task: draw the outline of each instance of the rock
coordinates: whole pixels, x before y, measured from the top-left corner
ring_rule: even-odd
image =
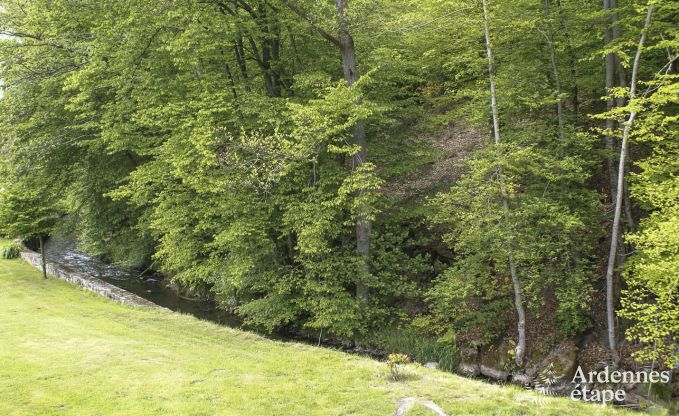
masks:
[[[594,332],[590,332],[582,338],[579,344],[582,349],[585,349],[597,341],[597,337],[595,333]]]
[[[531,366],[527,366],[525,369],[525,374],[531,378],[535,378],[539,372],[539,366],[535,365]]]
[[[474,363],[461,362],[458,366],[457,368],[457,372],[462,375],[467,376],[472,376],[474,377],[479,375],[480,373],[479,365]]]
[[[478,360],[478,357],[479,353],[477,348],[475,347],[467,346],[464,346],[460,347],[460,355],[464,361],[470,362],[474,362]]]
[[[494,380],[502,381],[506,381],[510,375],[507,369],[512,368],[514,361],[510,353],[513,350],[511,345],[506,340],[498,345],[494,345],[489,347],[481,352],[481,357],[479,363],[480,373],[485,376]]]
[[[526,374],[520,373],[513,373],[512,376],[511,381],[515,384],[521,385],[524,386],[528,386],[532,384],[533,380],[533,378]]]
[[[625,391],[631,391],[635,389],[637,385],[637,383],[622,383],[622,386]]]
[[[541,361],[539,367],[540,367],[539,372],[549,369],[553,376],[560,379],[562,383],[570,383],[577,367],[577,362],[578,348],[571,342],[563,342],[551,351],[546,358]]]
[[[49,260],[46,265],[47,274],[56,278],[70,282],[102,296],[127,305],[157,308],[161,307],[149,301],[123,289],[117,287],[96,277],[77,272],[67,265],[55,261]],[[27,249],[21,252],[21,258],[34,267],[40,269],[42,268],[42,256],[38,253]]]
[[[483,365],[479,365],[479,369],[481,374],[485,376],[494,380],[502,381],[506,381],[509,377],[509,373],[506,371],[491,367],[481,364]]]
[[[628,392],[625,396],[625,404],[629,406],[635,407],[642,406],[647,407],[653,403],[646,398],[638,394]]]
[[[406,398],[397,399],[396,402],[400,405],[395,414],[397,416],[406,416],[415,405],[418,404],[430,410],[437,416],[446,416],[446,414],[442,408],[435,403],[429,400],[424,400],[413,397],[404,397]]]
[[[437,362],[428,362],[424,364],[424,367],[435,370],[439,368],[439,366]]]

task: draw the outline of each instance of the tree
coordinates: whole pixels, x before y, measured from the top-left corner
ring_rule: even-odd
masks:
[[[37,180],[27,179],[13,181],[4,181],[0,189],[0,229],[4,234],[14,237],[18,237],[27,240],[38,237],[42,263],[43,278],[47,278],[46,263],[44,248],[44,237],[52,231],[60,213],[57,205],[55,196],[48,185]]]
[[[638,111],[633,130],[629,132],[629,140],[647,149],[646,155],[635,163],[635,172],[628,173],[632,198],[649,214],[641,220],[638,231],[625,237],[626,241],[634,244],[635,249],[624,266],[625,289],[622,293],[619,315],[630,320],[626,333],[628,339],[640,343],[641,349],[634,354],[638,361],[661,363],[671,368],[679,359],[676,336],[679,332],[679,207],[678,201],[679,143],[676,104],[679,100],[679,77],[676,72],[677,52],[677,38],[673,34],[677,28],[669,22],[673,21],[671,8],[664,8],[665,3],[656,3],[655,22],[655,36],[645,50],[648,55],[660,50],[665,63],[646,84],[645,90],[629,103],[630,111]]]
[[[361,78],[358,70],[354,41],[350,31],[347,14],[348,0],[336,0],[336,7],[339,24],[339,42],[345,81],[351,87]],[[371,221],[366,213],[359,213],[357,218],[356,231],[357,250],[363,259],[365,275],[370,273]],[[353,157],[355,168],[359,169],[368,162],[367,155],[365,124],[365,120],[358,120],[353,127],[353,136],[354,142],[359,148],[358,152]],[[363,282],[359,281],[356,288],[356,296],[365,304],[368,300],[368,288]],[[364,190],[359,190],[359,198],[364,194]],[[361,105],[360,99],[356,104]]]
[[[305,11],[292,2],[285,0],[285,4],[294,12],[309,22],[315,30],[325,38],[338,47],[341,55],[344,78],[349,87],[353,86],[360,79],[354,42],[349,25],[348,14],[348,0],[336,0],[336,10],[339,29],[339,37],[334,37],[313,21]],[[366,212],[358,214],[356,226],[356,244],[357,250],[363,260],[364,275],[370,275],[370,254],[372,222]],[[353,139],[359,150],[353,156],[352,169],[359,169],[368,162],[365,126],[365,120],[358,119],[352,128]],[[359,279],[356,283],[356,295],[364,304],[369,300],[368,287]],[[359,197],[364,194],[365,190],[359,190]],[[361,105],[360,98],[355,105]],[[366,206],[365,211],[370,209]]]
[[[8,225],[31,223],[25,229],[47,229],[39,219],[66,214],[59,221],[88,252],[119,263],[155,268],[181,287],[208,296],[255,328],[352,342],[389,327],[415,326],[423,333],[460,346],[487,348],[513,342],[513,366],[530,366],[544,357],[529,345],[548,343],[562,336],[576,338],[592,327],[592,294],[606,275],[599,272],[607,226],[607,202],[615,201],[616,257],[608,266],[621,271],[624,242],[638,247],[624,273],[623,313],[630,318],[629,336],[668,355],[676,283],[662,278],[673,270],[672,249],[661,244],[673,230],[672,183],[673,92],[677,33],[673,8],[659,0],[641,60],[633,57],[640,26],[640,2],[582,2],[518,0],[512,2],[403,0],[187,0],[178,2],[141,0],[6,0],[0,10],[0,77],[4,84],[0,125]],[[625,146],[617,148],[616,136],[633,143],[634,169]],[[631,235],[633,215],[643,219],[638,233]],[[615,167],[618,149],[627,165]],[[635,199],[634,210],[627,201],[628,187]],[[10,216],[26,210],[26,219]],[[664,319],[652,323],[656,310]],[[634,123],[624,123],[636,111]]]
[[[576,335],[590,328],[589,303],[594,278],[593,247],[602,230],[590,225],[599,221],[598,193],[588,185],[595,160],[592,140],[583,140],[576,125],[566,125],[568,120],[576,117],[574,108],[563,106],[561,118],[556,110],[554,60],[558,60],[559,44],[551,38],[552,46],[545,55],[545,10],[525,4],[511,6],[495,3],[492,11],[487,8],[491,49],[482,60],[464,60],[467,65],[474,64],[469,81],[457,90],[455,97],[466,104],[454,115],[474,125],[480,134],[485,133],[490,119],[492,141],[467,159],[463,174],[448,191],[441,192],[434,200],[435,213],[431,216],[452,251],[453,263],[440,274],[429,294],[431,317],[427,322],[443,340],[456,340],[457,344],[487,348],[510,339],[514,341],[512,362],[525,364],[539,358],[539,351],[516,351],[520,342],[517,305],[523,308],[525,342],[542,339],[543,333],[530,332],[532,319],[552,323],[563,334]],[[477,53],[481,46],[474,40],[485,39],[485,21],[468,19],[460,33],[467,35],[442,67],[461,65],[458,57]],[[494,79],[495,111],[488,77]],[[544,313],[547,305],[557,306],[552,313]],[[515,280],[522,301],[517,303]],[[516,273],[511,273],[510,256]]]
[[[507,230],[506,239],[508,264],[511,278],[514,295],[514,303],[517,313],[517,326],[518,340],[515,347],[515,361],[520,368],[523,364],[526,346],[526,332],[525,334],[526,320],[525,311],[523,305],[521,283],[516,268],[514,256],[513,239],[507,223],[509,214],[509,202],[501,166],[497,166],[497,172],[498,180],[500,184],[502,196],[502,204],[504,212],[504,219]],[[496,151],[498,155],[498,162],[502,157],[501,153],[500,128],[497,106],[497,97],[495,88],[493,56],[492,51],[488,8],[486,0],[482,0],[485,38],[488,63],[488,67],[494,140]]]
[[[620,358],[617,351],[616,340],[613,283],[613,277],[618,249],[621,216],[625,183],[625,170],[628,142],[633,124],[638,114],[638,110],[632,107],[623,129],[617,174],[615,201],[611,237],[606,274],[607,319],[609,348],[611,352],[614,366],[618,366]],[[632,67],[632,76],[628,100],[633,101],[636,97],[636,89],[641,55],[650,25],[654,7],[654,3],[650,2],[647,7],[646,17]]]

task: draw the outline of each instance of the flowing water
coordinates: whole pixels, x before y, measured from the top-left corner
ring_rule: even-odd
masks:
[[[214,302],[209,300],[188,298],[179,294],[162,276],[155,274],[148,275],[138,270],[126,269],[109,263],[78,250],[76,242],[66,238],[52,237],[45,243],[45,254],[48,259],[67,265],[80,272],[100,279],[133,293],[154,303],[174,311],[193,315],[200,319],[207,320],[234,327],[240,326],[240,320],[234,315],[217,308]]]
[[[202,299],[193,299],[182,296],[162,276],[155,274],[148,274],[138,270],[128,269],[111,264],[77,249],[77,243],[72,239],[61,237],[51,237],[45,244],[45,254],[48,260],[56,261],[86,275],[95,277],[135,294],[156,304],[178,312],[189,314],[201,319],[236,328],[249,329],[243,327],[241,319],[235,315],[218,308],[213,301]],[[269,338],[280,340],[290,340],[329,347],[382,359],[385,354],[380,351],[353,347],[332,339],[322,338],[316,335],[281,332],[272,334],[261,334]]]

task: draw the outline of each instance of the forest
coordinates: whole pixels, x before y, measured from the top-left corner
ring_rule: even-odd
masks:
[[[550,363],[557,373],[572,374],[574,366],[673,369],[679,363],[679,2],[668,0],[112,0],[1,0],[0,5],[0,235],[40,242],[52,235],[72,235],[83,251],[121,266],[157,271],[182,292],[214,300],[219,308],[237,315],[246,327],[263,333],[292,334],[331,344],[409,354],[449,370],[500,379],[534,377]]]

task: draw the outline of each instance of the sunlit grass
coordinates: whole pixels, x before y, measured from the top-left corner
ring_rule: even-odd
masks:
[[[397,398],[410,397],[435,401],[450,415],[590,415],[623,414],[610,408],[545,397],[517,388],[492,385],[421,367],[413,368],[415,376],[403,382],[390,382],[387,378],[388,371],[384,363],[335,351],[293,343],[278,342],[161,309],[135,308],[118,304],[54,279],[43,280],[37,271],[17,260],[0,260],[0,415],[348,415],[392,415],[398,407]],[[427,414],[424,408],[415,408],[412,414]]]

